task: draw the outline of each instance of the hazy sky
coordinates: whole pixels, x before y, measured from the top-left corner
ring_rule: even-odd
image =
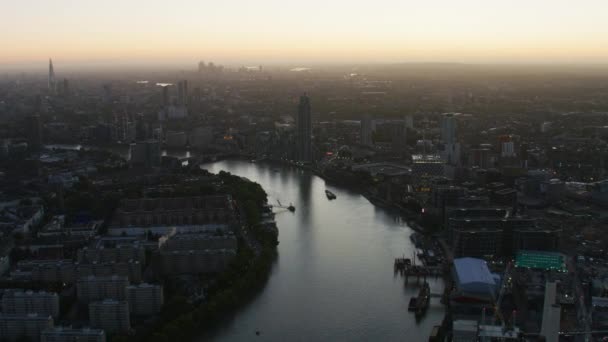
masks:
[[[0,64],[17,64],[43,61],[50,57],[65,63],[90,62],[192,62],[200,59],[226,63],[398,62],[403,61],[554,63],[608,63],[608,0],[355,0],[101,0],[4,0],[0,11]]]

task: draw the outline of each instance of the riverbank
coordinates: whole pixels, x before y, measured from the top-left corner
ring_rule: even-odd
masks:
[[[234,314],[264,288],[277,256],[278,234],[278,229],[268,229],[267,225],[261,224],[267,196],[259,184],[225,173],[219,173],[219,177],[228,191],[237,202],[240,221],[238,232],[238,244],[237,255],[228,268],[212,279],[205,292],[205,300],[199,306],[194,306],[174,295],[165,306],[156,325],[152,328],[130,337],[117,336],[110,341],[144,341],[165,342],[175,339],[189,341],[197,339],[202,335],[209,334],[228,318]]]

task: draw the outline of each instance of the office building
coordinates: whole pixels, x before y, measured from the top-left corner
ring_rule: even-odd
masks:
[[[91,326],[95,328],[103,329],[107,334],[111,334],[129,331],[131,326],[130,323],[130,319],[129,304],[125,301],[119,301],[111,299],[106,299],[106,300],[94,302],[89,304],[89,318]]]
[[[126,300],[126,288],[129,284],[129,281],[127,277],[114,275],[115,276],[103,277],[99,277],[91,276],[77,280],[77,296],[79,301],[83,303],[88,303],[105,299]]]
[[[129,308],[130,314],[138,316],[144,316],[153,315],[159,313],[164,302],[163,291],[163,286],[144,283],[127,286],[127,300],[129,304]]]
[[[59,317],[59,296],[55,293],[46,292],[42,291],[38,292],[34,292],[30,290],[26,291],[19,289],[8,289],[4,291],[2,298],[2,313],[7,314],[24,315],[36,313],[45,316],[51,316],[55,318]]]
[[[106,342],[106,335],[103,329],[99,329],[84,328],[78,329],[74,329],[70,327],[63,327],[59,326],[45,330],[40,334],[40,342]]]
[[[17,341],[22,338],[26,338],[30,341],[36,342],[40,341],[41,332],[54,327],[53,317],[46,315],[31,314],[25,315],[15,315],[2,313],[0,316],[0,338],[13,342],[13,341]]]
[[[304,163],[312,163],[312,128],[310,99],[306,94],[300,97],[298,109],[298,114],[296,122],[296,127],[297,145],[296,143],[297,161]]]

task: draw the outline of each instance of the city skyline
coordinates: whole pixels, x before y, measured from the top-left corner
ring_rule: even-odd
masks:
[[[339,63],[451,62],[466,63],[556,63],[603,64],[608,58],[608,26],[601,16],[608,11],[608,3],[592,0],[580,1],[575,8],[567,1],[550,1],[495,3],[490,4],[477,0],[454,2],[410,3],[385,0],[373,3],[336,1],[331,3],[312,1],[305,6],[269,0],[254,4],[242,1],[223,3],[201,3],[193,1],[182,1],[170,6],[160,1],[120,3],[116,1],[100,3],[49,3],[34,0],[8,3],[0,29],[6,33],[3,43],[11,48],[0,56],[0,67],[37,63],[50,57],[69,63],[92,65],[148,63],[185,64],[202,57],[226,63]]]

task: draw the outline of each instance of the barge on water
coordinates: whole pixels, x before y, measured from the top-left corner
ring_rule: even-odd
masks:
[[[430,287],[428,283],[429,282],[425,282],[421,288],[417,297],[411,297],[408,307],[408,311],[415,313],[417,317],[418,317],[425,313],[430,303]]]

